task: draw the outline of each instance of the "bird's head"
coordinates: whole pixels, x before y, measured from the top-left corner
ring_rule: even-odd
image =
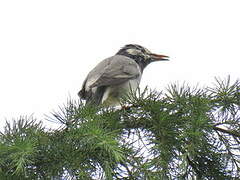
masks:
[[[139,64],[142,69],[143,70],[146,66],[152,62],[159,61],[166,61],[170,60],[168,59],[169,57],[168,56],[151,53],[149,50],[139,45],[133,44],[130,44],[126,45],[117,52],[117,55],[121,55],[126,56],[133,59]]]

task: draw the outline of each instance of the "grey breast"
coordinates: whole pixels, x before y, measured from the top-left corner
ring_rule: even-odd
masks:
[[[130,85],[135,87],[131,87],[135,89],[138,85],[140,81],[141,77],[141,70],[137,63],[132,59],[125,56],[120,55],[116,55],[102,61],[92,70],[89,73],[83,84],[82,89],[79,93],[79,96],[84,99],[86,99],[86,101],[94,104],[98,104],[102,103],[102,98],[104,97],[104,93],[108,92],[109,94],[109,88],[112,88],[114,91],[114,87],[117,87],[121,89],[121,87],[126,89],[129,81]]]

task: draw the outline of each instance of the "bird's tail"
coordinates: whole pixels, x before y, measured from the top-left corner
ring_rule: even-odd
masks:
[[[105,92],[106,88],[105,86],[100,86],[102,87],[98,87],[94,93],[92,92],[88,93],[87,97],[86,95],[85,97],[86,101],[86,105],[95,106],[97,106],[101,104],[104,92]]]

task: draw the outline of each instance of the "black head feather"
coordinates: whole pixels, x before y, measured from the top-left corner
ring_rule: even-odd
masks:
[[[139,45],[135,44],[129,44],[127,45],[126,45],[118,51],[116,55],[121,55],[126,56],[133,59],[134,60],[138,63],[142,70],[150,63],[151,63],[151,59],[149,54],[151,53],[150,51],[143,47]]]

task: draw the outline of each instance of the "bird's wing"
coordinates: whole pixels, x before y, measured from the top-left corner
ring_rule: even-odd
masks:
[[[138,65],[134,60],[124,56],[120,55],[116,55],[114,56],[104,60],[97,65],[88,75],[87,80],[85,86],[86,88],[90,88],[103,86],[114,85],[120,84],[130,79],[133,79],[141,75],[141,71],[139,66]]]

